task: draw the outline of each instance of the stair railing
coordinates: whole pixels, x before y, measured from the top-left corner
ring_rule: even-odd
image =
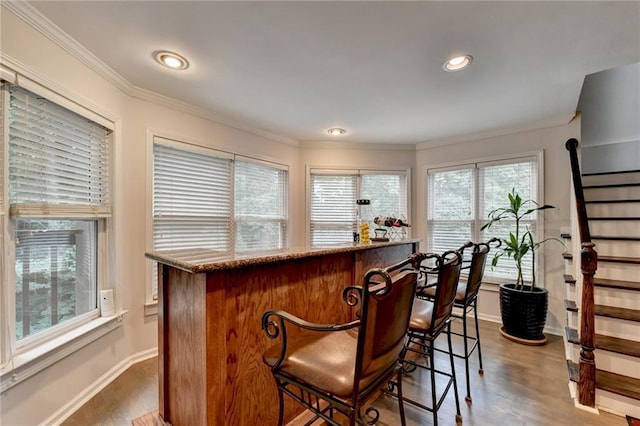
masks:
[[[569,151],[573,184],[575,195],[581,250],[581,262],[580,266],[582,275],[582,288],[580,328],[580,347],[578,394],[579,404],[591,407],[595,407],[595,388],[596,370],[594,354],[595,344],[594,286],[594,277],[597,267],[597,254],[594,249],[595,245],[591,241],[581,176],[577,153],[578,142],[574,137],[566,142],[565,147]]]

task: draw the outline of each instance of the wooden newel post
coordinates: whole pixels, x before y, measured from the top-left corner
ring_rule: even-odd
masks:
[[[595,391],[596,369],[594,356],[595,338],[594,299],[594,277],[597,267],[597,253],[594,249],[595,244],[591,242],[583,242],[581,253],[581,270],[583,275],[582,288],[582,297],[580,339],[581,351],[580,349],[579,372],[580,378],[578,384],[578,396],[580,404],[591,407],[595,407]]]

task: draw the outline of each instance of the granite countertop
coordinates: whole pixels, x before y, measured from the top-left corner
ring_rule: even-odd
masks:
[[[146,253],[146,257],[167,265],[193,273],[198,273],[219,270],[240,268],[296,259],[340,253],[354,252],[374,249],[376,248],[420,242],[420,239],[408,239],[399,241],[381,242],[376,242],[369,244],[358,244],[327,247],[314,249],[308,248],[292,248],[276,251],[255,252],[247,253],[234,253],[203,249],[176,250],[153,252]]]

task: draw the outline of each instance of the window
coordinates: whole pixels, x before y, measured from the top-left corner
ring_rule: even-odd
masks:
[[[232,208],[231,197],[232,176],[231,159],[207,153],[178,149],[169,145],[154,143],[153,198],[153,250],[205,248],[222,251],[230,251],[232,244],[230,232]]]
[[[353,233],[357,231],[357,199],[370,199],[370,204],[361,207],[360,215],[362,221],[371,223],[372,231],[375,216],[392,216],[406,220],[408,211],[407,200],[407,171],[337,171],[317,169],[310,169],[310,240],[312,248],[340,244],[348,244],[353,242]]]
[[[7,152],[8,180],[3,187],[9,215],[7,247],[8,270],[7,309],[11,326],[10,345],[19,351],[53,337],[68,329],[85,323],[98,316],[97,294],[101,284],[99,271],[104,267],[98,248],[104,239],[107,218],[111,216],[109,170],[110,164],[110,129],[24,88],[6,84],[2,87],[3,97],[3,143]],[[83,109],[74,103],[75,109]]]
[[[508,236],[509,223],[505,221],[487,231],[480,231],[481,226],[488,221],[487,214],[496,208],[506,206],[508,193],[514,188],[525,198],[538,199],[538,161],[536,157],[527,157],[501,161],[467,164],[445,169],[430,169],[427,173],[428,202],[427,213],[428,250],[435,252],[441,252],[459,247],[466,241],[485,241],[492,237],[504,238]],[[512,278],[516,268],[509,259],[504,258],[499,262],[498,266],[492,269],[489,262],[485,275],[497,278]],[[530,216],[523,224],[530,227],[535,237],[538,223],[536,216]],[[531,279],[530,274],[531,257],[525,259],[525,279]]]
[[[239,252],[245,251],[279,249],[286,247],[287,239],[287,203],[288,183],[286,170],[275,166],[258,163],[248,159],[241,160],[236,159],[234,173],[235,181],[234,187],[235,201],[235,249]]]
[[[284,166],[155,137],[153,145],[152,208],[152,218],[153,250],[197,249],[201,248],[223,252],[246,252],[256,250],[278,250],[287,247],[288,203],[288,171]],[[157,298],[157,264],[152,262],[151,298]]]

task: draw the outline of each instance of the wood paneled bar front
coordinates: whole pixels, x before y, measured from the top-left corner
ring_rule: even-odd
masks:
[[[159,412],[163,420],[175,426],[220,425],[276,425],[278,416],[277,393],[270,370],[262,361],[262,354],[274,341],[269,340],[261,329],[261,314],[270,309],[282,309],[307,320],[320,323],[343,323],[352,319],[352,312],[342,299],[342,290],[348,285],[361,284],[365,273],[371,268],[388,266],[418,251],[419,239],[320,249],[288,250],[284,252],[246,255],[233,255],[205,250],[196,250],[147,253],[147,257],[159,262],[158,311]],[[293,420],[301,411],[300,405],[286,402],[285,421]]]

